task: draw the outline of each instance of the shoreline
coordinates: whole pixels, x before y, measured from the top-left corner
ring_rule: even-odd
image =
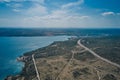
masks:
[[[29,62],[30,61],[32,60],[32,54],[31,53],[36,50],[44,48],[45,47],[41,47],[24,53],[20,56],[19,55],[16,59],[17,62],[22,62],[23,63],[23,67],[22,67],[20,72],[18,74],[14,75],[9,75],[4,78],[4,80],[12,80],[12,78],[18,77],[22,77],[20,76],[24,75],[25,69],[28,67],[26,66]],[[65,41],[70,39],[74,37],[72,36],[73,37],[70,36],[68,37],[66,37],[68,38],[63,41]],[[54,41],[48,45],[44,46],[46,47],[54,43],[55,42],[57,41]],[[62,41],[61,39],[60,41]]]
[[[45,52],[51,50],[50,47],[56,46],[54,45],[57,44],[61,43],[61,41],[57,41],[55,42],[54,42],[48,45],[49,46],[42,47],[38,49],[22,54],[24,55],[19,57],[18,56],[17,60],[24,63],[24,66],[20,74],[19,74],[15,76],[10,76],[5,79],[6,80],[17,80],[15,79],[21,80],[25,80],[36,79],[35,69],[34,68],[33,64],[32,55],[36,54],[35,58],[41,58],[51,56],[56,54],[47,55],[43,54],[40,54],[40,53],[44,53],[45,50]],[[68,41],[72,40],[72,38],[67,40],[66,41],[70,42]],[[76,40],[79,41],[77,39],[79,38],[76,38],[75,41],[76,44]],[[65,44],[66,46],[66,42],[64,42]],[[48,49],[50,50],[47,50]],[[39,55],[38,54],[39,52]],[[29,71],[26,71],[27,70]]]
[[[16,58],[17,62],[21,62],[23,65],[22,69],[21,70],[18,74],[14,75],[9,75],[4,78],[4,80],[11,80],[15,78],[16,77],[20,77],[24,74],[24,70],[27,68],[26,63],[27,65],[30,59],[31,61],[31,55],[27,56],[24,55],[27,53],[23,53],[23,55]],[[31,52],[31,51],[30,50],[30,52]]]

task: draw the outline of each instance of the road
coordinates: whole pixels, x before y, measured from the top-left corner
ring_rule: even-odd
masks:
[[[102,80],[101,79],[99,72],[96,68],[94,68],[98,77],[98,80]]]
[[[34,57],[34,53],[32,56],[32,58],[35,68],[38,80],[40,80],[40,77],[36,64]]]
[[[106,62],[119,68],[120,68],[120,65],[116,63],[112,62],[111,61],[100,56],[93,51],[82,44],[81,45],[81,40],[81,39],[77,41],[79,42],[77,42],[79,46],[83,47],[84,49],[88,51],[95,56],[100,59]]]

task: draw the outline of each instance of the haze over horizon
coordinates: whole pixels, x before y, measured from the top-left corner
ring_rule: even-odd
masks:
[[[0,0],[0,27],[4,27],[23,28],[63,28],[120,28],[120,4],[119,6],[120,0]]]

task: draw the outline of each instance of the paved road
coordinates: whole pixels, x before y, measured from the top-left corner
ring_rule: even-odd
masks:
[[[112,62],[111,61],[100,56],[93,51],[88,48],[82,44],[81,43],[81,38],[80,41],[79,39],[77,43],[82,47],[88,51],[95,56],[104,61],[117,67],[120,68],[120,65],[116,63]]]
[[[38,70],[36,64],[34,57],[34,53],[32,56],[32,58],[35,68],[38,80],[40,80],[40,76],[38,72]]]

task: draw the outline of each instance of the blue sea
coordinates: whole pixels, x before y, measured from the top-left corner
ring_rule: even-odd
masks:
[[[17,62],[16,58],[20,56],[24,53],[29,51],[34,50],[38,48],[46,46],[50,44],[55,41],[63,41],[68,39],[69,38],[71,37],[69,36],[49,36],[51,37],[46,36],[48,37],[0,37],[0,80],[4,80],[5,77],[9,75],[14,75],[19,74],[23,67],[23,64],[19,62]]]

